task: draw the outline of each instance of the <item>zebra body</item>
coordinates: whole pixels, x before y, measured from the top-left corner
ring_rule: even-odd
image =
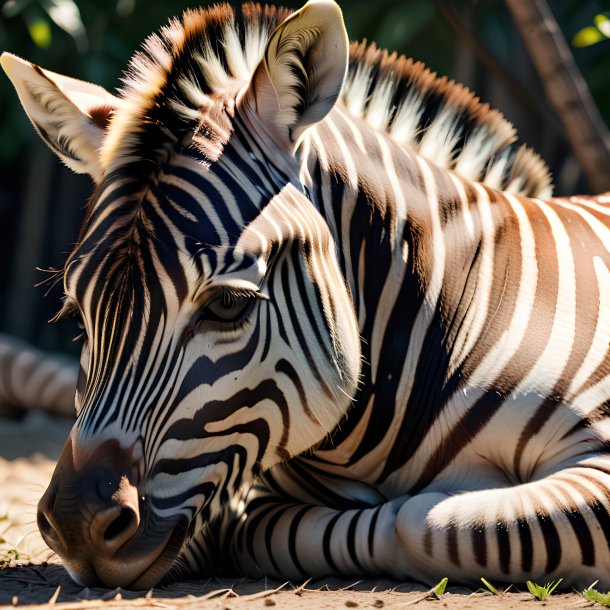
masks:
[[[0,407],[16,409],[40,408],[65,417],[74,417],[74,394],[79,364],[70,360],[64,356],[47,354],[14,337],[0,334],[0,369],[2,373],[0,377]]]
[[[347,419],[329,440],[313,452],[271,469],[268,501],[249,512],[236,538],[246,555],[237,554],[244,571],[301,577],[326,573],[411,575],[431,583],[441,571],[474,585],[482,571],[497,579],[519,581],[530,577],[536,563],[540,574],[558,577],[578,573],[579,585],[605,572],[595,559],[607,558],[607,463],[602,450],[606,433],[604,379],[607,372],[608,303],[605,294],[608,276],[607,210],[600,199],[537,200],[494,191],[439,172],[419,159],[417,181],[425,184],[421,209],[424,219],[414,227],[416,199],[411,197],[407,230],[429,244],[442,240],[442,245],[424,252],[407,237],[412,266],[426,270],[428,282],[410,275],[404,259],[404,241],[383,243],[382,225],[358,239],[358,248],[343,247],[343,253],[357,252],[347,265],[346,277],[373,279],[370,291],[356,280],[351,287],[360,329],[372,329],[363,335],[364,379]],[[389,177],[381,202],[415,190],[414,183]],[[377,277],[373,268],[382,260],[390,273]],[[437,208],[438,202],[452,202],[453,212]],[[269,535],[268,523],[272,519],[282,524]],[[388,164],[376,169],[378,176],[388,173]],[[434,237],[425,233],[425,227],[439,233]],[[470,189],[476,197],[463,196]]]
[[[298,577],[329,575],[388,575],[432,581],[442,575],[470,584],[483,576],[505,580],[563,577],[567,586],[610,581],[610,473],[607,444],[609,294],[608,209],[604,198],[551,199],[547,169],[533,153],[515,144],[512,127],[463,88],[436,77],[418,65],[361,44],[348,48],[340,12],[334,3],[313,0],[297,13],[245,5],[241,17],[225,6],[186,13],[149,40],[134,60],[121,97],[4,55],[3,62],[37,130],[69,166],[92,175],[98,185],[78,244],[65,265],[65,315],[80,316],[86,333],[76,400],[78,418],[38,512],[41,531],[78,581],[145,588],[165,577],[227,569],[247,574]]]

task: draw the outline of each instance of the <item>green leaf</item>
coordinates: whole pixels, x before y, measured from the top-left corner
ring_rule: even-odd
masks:
[[[590,587],[582,592],[582,596],[589,601],[599,604],[605,607],[610,607],[610,593],[604,594]]]
[[[541,588],[539,585],[533,583],[532,581],[528,580],[526,583],[528,589],[531,594],[535,597],[539,599]]]
[[[559,578],[555,583],[547,583],[546,587],[547,591],[547,595],[551,595],[559,585],[562,582],[563,578]]]
[[[594,18],[594,22],[596,27],[606,38],[610,38],[610,17],[602,12],[601,14],[597,14]]]
[[[38,17],[27,20],[27,26],[29,34],[36,46],[45,49],[50,47],[52,39],[51,29],[49,23],[45,18]]]
[[[551,595],[561,582],[562,582],[563,578],[561,578],[556,581],[552,581],[547,583],[543,586],[534,583],[528,580],[526,584],[529,591],[533,596],[543,602],[547,597]]]
[[[445,592],[448,581],[448,577],[444,577],[435,587],[432,588],[432,592],[439,596],[443,595]]]
[[[495,595],[499,595],[499,591],[488,581],[485,578],[481,577],[480,579],[489,591]]]
[[[572,40],[572,45],[578,48],[589,47],[603,40],[606,40],[606,36],[595,27],[593,26],[587,26],[576,33]]]

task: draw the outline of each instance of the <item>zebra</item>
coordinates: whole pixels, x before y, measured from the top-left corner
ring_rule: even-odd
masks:
[[[78,416],[38,510],[39,530],[77,583],[142,588],[194,574],[227,573],[300,579],[328,575],[407,578],[430,583],[442,576],[470,585],[483,576],[500,582],[563,577],[563,586],[610,585],[609,335],[610,331],[610,197],[552,198],[551,178],[543,160],[517,140],[513,126],[464,87],[430,72],[421,64],[365,43],[349,44],[340,8],[331,0],[310,0],[299,11],[251,4],[188,10],[150,37],[132,59],[119,94],[49,71],[7,53],[0,60],[37,132],[67,166],[92,177],[95,187],[80,236],[63,269],[65,299],[58,317],[74,317],[81,328],[82,354],[75,403]]]
[[[29,409],[35,407],[70,419],[74,414],[74,395],[78,372],[78,363],[63,355],[45,352],[13,336],[0,334],[0,408],[8,408],[9,411]]]

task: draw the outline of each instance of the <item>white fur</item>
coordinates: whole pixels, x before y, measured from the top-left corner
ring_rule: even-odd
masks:
[[[399,144],[420,154],[443,168],[452,169],[463,177],[473,181],[480,180],[491,187],[529,196],[551,197],[552,189],[548,169],[538,156],[524,145],[515,150],[508,148],[517,138],[513,126],[496,111],[488,108],[466,89],[457,84],[436,80],[444,86],[446,99],[433,121],[421,133],[419,123],[425,109],[426,97],[423,88],[429,88],[436,77],[410,61],[398,65],[400,60],[392,57],[396,67],[396,76],[387,70],[369,97],[369,90],[375,68],[364,60],[351,69],[342,92],[341,99],[352,114],[363,118],[377,130],[386,132]],[[461,135],[460,119],[468,110],[478,112],[480,123],[465,139],[463,146],[455,152],[455,147]],[[412,78],[396,108],[391,107],[399,84],[400,71],[412,72]],[[514,159],[513,167],[506,177],[505,172],[510,158]],[[394,112],[394,120],[389,123]]]

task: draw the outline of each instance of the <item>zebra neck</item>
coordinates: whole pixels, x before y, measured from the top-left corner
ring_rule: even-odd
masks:
[[[301,182],[305,185],[310,197],[326,220],[337,245],[342,271],[351,291],[361,330],[365,332],[365,322],[375,310],[375,319],[392,312],[379,312],[386,302],[393,305],[399,297],[393,293],[402,281],[408,279],[418,286],[418,292],[403,296],[409,303],[419,305],[425,300],[433,307],[441,287],[446,256],[457,264],[456,255],[465,267],[476,256],[481,238],[480,224],[476,222],[476,189],[491,192],[487,187],[468,182],[450,171],[440,168],[397,144],[386,135],[371,128],[363,121],[336,110],[301,144]],[[446,240],[445,230],[465,223],[469,226],[452,240]],[[447,247],[456,251],[446,253]]]
[[[389,430],[405,425],[405,412],[409,411],[409,424],[402,433],[401,444],[416,449],[445,401],[444,393],[452,391],[453,346],[459,333],[468,333],[463,321],[464,286],[470,284],[470,270],[476,267],[480,251],[481,227],[476,206],[478,193],[488,193],[487,187],[469,183],[405,150],[385,136],[336,111],[312,135],[302,148],[307,160],[303,170],[303,180],[334,234],[344,276],[350,287],[362,338],[363,368],[361,385],[355,398],[353,410],[328,442],[316,452],[316,458],[349,468],[374,448],[397,446],[382,441]],[[380,455],[375,464],[393,468],[387,455]],[[385,476],[389,473],[375,473],[373,477]]]

